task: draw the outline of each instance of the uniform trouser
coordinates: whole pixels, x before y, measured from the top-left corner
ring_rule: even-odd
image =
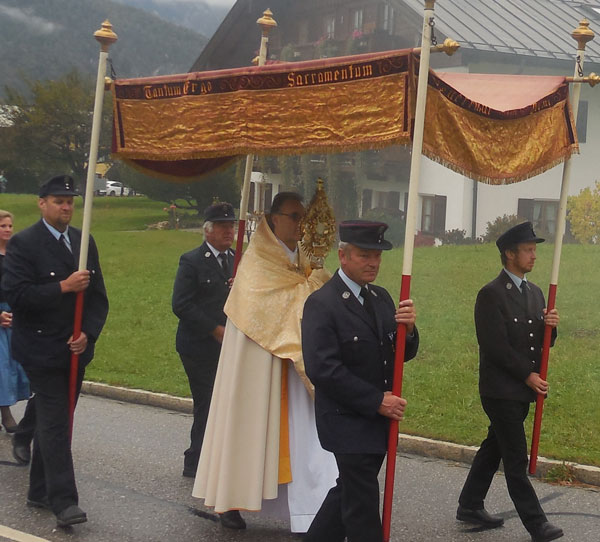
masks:
[[[328,493],[322,505],[312,523],[305,538],[306,542],[343,542],[347,536],[348,542],[381,542],[383,538],[381,518],[379,508],[379,490],[378,475],[385,456],[377,454],[335,454],[339,475],[336,484]]]
[[[484,500],[502,458],[506,482],[510,496],[525,527],[529,530],[547,520],[527,474],[527,443],[523,423],[529,413],[529,403],[523,402],[482,397],[481,402],[490,422],[487,438],[482,443],[476,455],[458,502],[466,508],[477,510],[484,508]]]
[[[18,425],[13,437],[15,445],[24,446],[30,446],[34,436],[35,426],[35,397],[31,397],[27,403],[24,414]]]
[[[73,504],[78,504],[78,495],[75,480],[69,432],[69,401],[68,397],[69,381],[69,368],[37,368],[25,367],[26,372],[35,395],[34,401],[36,418],[30,474],[29,499],[40,501],[48,497],[52,511],[56,514]],[[79,395],[85,369],[80,368],[77,381],[76,398]]]
[[[214,345],[210,344],[204,349],[201,356],[190,356],[179,354],[188,378],[193,400],[194,419],[190,434],[190,446],[184,453],[184,470],[196,470],[198,464],[207,422],[220,351],[220,344],[213,340]]]

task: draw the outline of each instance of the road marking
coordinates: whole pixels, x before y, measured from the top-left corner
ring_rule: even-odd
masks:
[[[15,530],[5,526],[0,525],[0,537],[7,539],[12,542],[50,542],[47,540],[30,534]]]

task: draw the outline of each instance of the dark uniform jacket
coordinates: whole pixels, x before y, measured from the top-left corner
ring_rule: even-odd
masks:
[[[493,398],[529,402],[535,400],[537,394],[524,382],[531,372],[539,372],[540,368],[544,329],[543,310],[545,306],[544,296],[539,287],[528,281],[527,304],[525,304],[523,296],[508,274],[503,269],[497,278],[486,285],[479,291],[475,306],[475,321],[480,357],[480,371],[479,388],[481,396]],[[556,329],[553,329],[552,343],[556,336]]]
[[[219,325],[225,325],[226,319],[223,308],[230,290],[227,279],[219,262],[205,241],[200,247],[186,253],[181,256],[175,281],[172,299],[172,308],[179,321],[176,337],[176,349],[182,355],[198,357],[202,355],[202,348],[207,342],[216,342],[210,333]],[[233,271],[234,251],[228,250],[229,269]]]
[[[363,453],[386,454],[389,419],[376,413],[383,399],[383,391],[392,390],[396,326],[394,318],[396,306],[386,290],[369,284],[378,324],[374,326],[366,310],[336,273],[324,286],[309,296],[305,304],[302,322],[302,345],[306,372],[315,387],[315,406],[318,435],[324,449],[337,453]],[[407,339],[405,355],[406,360],[413,358],[416,354],[418,346],[418,334],[415,327],[414,337]]]
[[[81,238],[81,231],[69,225],[69,236],[73,254],[52,235],[42,220],[30,227],[14,235],[8,243],[2,279],[2,289],[13,312],[12,354],[23,366],[67,368],[70,364],[71,354],[67,341],[73,332],[76,293],[61,293],[59,282],[68,278],[78,267]],[[108,301],[98,257],[98,253],[94,240],[90,237],[87,268],[90,272],[90,284],[85,291],[82,327],[88,338],[88,347],[79,357],[79,363],[82,368],[93,359],[95,342],[103,328],[108,312]]]

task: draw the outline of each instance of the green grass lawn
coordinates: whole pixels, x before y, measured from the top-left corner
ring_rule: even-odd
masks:
[[[96,357],[86,373],[87,379],[189,397],[188,383],[174,348],[176,321],[170,306],[172,287],[180,255],[202,242],[201,234],[184,231],[144,231],[147,224],[167,219],[163,204],[142,198],[98,198],[94,203],[92,232],[97,241],[111,306],[107,324],[97,346]],[[400,426],[403,432],[477,446],[485,435],[487,419],[481,409],[477,390],[478,358],[473,319],[473,306],[478,289],[497,275],[501,267],[495,245],[416,247],[414,257],[411,294],[417,307],[421,346],[418,356],[406,366],[403,394],[409,402],[406,419]],[[600,396],[599,332],[600,328],[600,272],[600,246],[564,245],[557,302],[561,317],[558,340],[551,352],[549,378],[551,385],[550,396],[545,405],[540,450],[540,455],[600,466],[600,412],[595,399]],[[35,196],[0,195],[0,206],[16,214],[16,229],[21,229],[38,219]],[[384,253],[382,269],[377,283],[387,288],[394,298],[398,296],[402,266],[402,249]],[[547,294],[553,249],[549,243],[538,246],[538,263],[529,278]],[[328,260],[327,266],[335,270],[337,258],[334,253]],[[73,220],[78,226],[81,220],[79,212]]]

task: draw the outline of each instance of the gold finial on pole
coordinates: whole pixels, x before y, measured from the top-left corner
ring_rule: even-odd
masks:
[[[595,35],[593,31],[589,28],[590,22],[586,19],[582,19],[579,24],[579,27],[574,30],[570,35],[577,41],[579,50],[584,50],[587,43],[588,42],[594,39]]]
[[[112,25],[107,18],[102,24],[100,29],[95,32],[94,35],[95,39],[101,44],[101,49],[103,52],[107,52],[110,45],[117,41],[118,37],[112,30]]]
[[[591,72],[588,76],[589,81],[588,82],[591,87],[594,87],[595,85],[600,83],[600,76],[596,74],[593,72]]]
[[[277,27],[277,22],[274,20],[272,11],[270,9],[266,9],[263,13],[263,16],[257,20],[257,24],[262,28],[263,33],[268,34],[272,28]]]
[[[451,56],[460,48],[460,44],[456,41],[450,38],[446,38],[442,45],[436,46],[438,50],[447,54],[447,56]]]

